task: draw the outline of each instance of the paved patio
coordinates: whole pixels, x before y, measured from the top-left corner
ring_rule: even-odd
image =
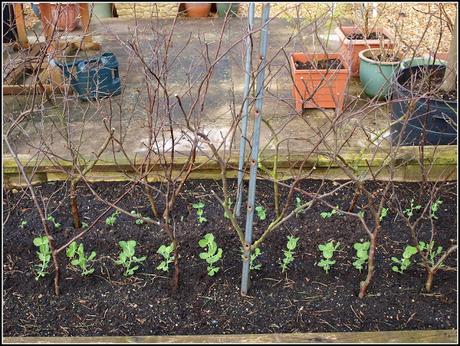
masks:
[[[74,96],[54,95],[55,105],[45,102],[42,109],[36,110],[44,116],[35,115],[21,125],[20,130],[15,131],[12,141],[18,153],[33,155],[45,140],[54,154],[69,158],[64,139],[58,130],[64,114],[72,120],[73,137],[80,145],[80,153],[90,155],[100,147],[107,135],[102,119],[109,111],[113,116],[113,124],[119,136],[122,131],[125,149],[129,155],[139,155],[145,151],[144,141],[148,138],[145,125],[146,106],[148,97],[143,74],[138,63],[133,61],[127,45],[135,31],[148,62],[158,59],[155,55],[155,49],[150,48],[158,37],[151,30],[149,20],[139,20],[137,26],[134,19],[112,18],[92,21],[91,29],[94,40],[102,44],[102,51],[112,51],[118,58],[123,94],[110,100],[101,100],[98,104],[79,101]],[[291,93],[292,87],[287,58],[279,48],[284,47],[285,53],[319,50],[320,44],[309,29],[289,40],[294,34],[293,25],[286,20],[276,18],[270,22],[268,59],[273,59],[266,73],[267,86],[263,112],[263,116],[278,133],[278,139],[282,141],[281,150],[296,153],[308,152],[319,140],[317,130],[327,130],[335,111],[305,110],[301,116],[296,114]],[[231,47],[229,53],[217,65],[207,95],[202,121],[203,129],[216,141],[221,141],[221,135],[228,132],[234,112],[233,107],[240,112],[243,91],[245,46],[242,41],[233,46],[244,33],[247,23],[246,18],[232,18],[224,33],[222,52]],[[171,56],[180,51],[190,36],[190,41],[172,66],[168,79],[170,95],[183,94],[187,89],[187,75],[196,80],[205,69],[201,53],[206,42],[211,56],[216,49],[223,22],[223,18],[190,19],[179,18],[172,41]],[[346,101],[347,107],[341,117],[337,131],[327,134],[328,143],[342,142],[351,135],[345,147],[358,149],[370,145],[365,132],[378,132],[389,125],[389,115],[385,106],[369,105],[369,100],[362,92],[359,79],[350,79]],[[4,96],[3,102],[5,119],[28,108],[31,98],[27,95]],[[272,137],[270,130],[264,125],[261,135],[261,148],[265,147]],[[173,20],[160,18],[154,27],[159,30],[170,27]],[[328,51],[333,52],[337,51],[339,43],[333,35],[329,38]],[[182,116],[179,107],[174,107],[174,120],[181,124]],[[176,146],[178,153],[187,149],[188,143],[184,141]],[[239,134],[233,142],[233,153],[237,154]],[[326,29],[319,35],[325,45]],[[113,154],[106,152],[103,156],[109,161]],[[257,52],[259,33],[253,44]],[[188,97],[183,97],[184,105],[188,110]],[[191,88],[193,94],[197,89],[196,85]],[[64,108],[64,97],[69,107]],[[274,149],[273,141],[267,148]],[[261,20],[256,17],[256,27]],[[87,51],[90,55],[100,53]],[[78,36],[78,31],[70,35]],[[178,127],[177,136],[182,130]],[[387,145],[385,139],[381,145]]]

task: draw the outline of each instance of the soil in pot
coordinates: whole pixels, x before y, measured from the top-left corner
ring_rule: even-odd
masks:
[[[422,267],[413,264],[403,275],[391,271],[391,256],[400,256],[410,238],[404,223],[391,209],[383,222],[377,252],[375,277],[367,296],[361,301],[357,296],[360,281],[366,276],[352,266],[355,254],[353,243],[367,237],[358,219],[343,215],[324,220],[319,213],[328,209],[318,204],[307,212],[291,219],[279,229],[271,234],[261,248],[262,253],[258,259],[262,266],[259,271],[254,271],[250,297],[240,297],[241,261],[240,244],[223,211],[209,191],[220,191],[218,184],[210,180],[187,181],[174,212],[175,228],[181,247],[181,288],[175,296],[170,292],[171,269],[168,274],[155,269],[161,258],[155,253],[161,244],[169,244],[169,239],[159,227],[146,224],[138,225],[128,216],[120,215],[114,226],[107,226],[103,220],[79,241],[84,243],[86,251],[97,251],[95,274],[82,278],[68,262],[64,254],[60,258],[62,269],[62,293],[59,298],[53,295],[53,274],[36,282],[31,267],[38,262],[32,238],[41,235],[39,217],[26,190],[14,193],[4,190],[3,273],[3,336],[53,336],[226,334],[360,331],[438,329],[457,329],[457,272],[441,271],[435,276],[432,294],[425,294],[422,290],[426,276]],[[51,231],[59,245],[75,234],[65,193],[65,183],[56,182],[36,186],[37,193],[47,199],[48,207],[61,227]],[[439,196],[443,201],[435,225],[437,230],[435,242],[445,248],[457,237],[457,183],[447,183]],[[136,254],[148,257],[134,277],[125,278],[120,267],[113,263],[119,253],[118,240],[137,240]],[[212,231],[219,247],[223,248],[223,259],[217,263],[222,269],[213,277],[207,277],[205,263],[199,257],[198,239]],[[274,218],[272,182],[260,180],[257,186],[257,204],[266,207],[268,217],[263,221],[255,217],[255,236],[259,236]],[[108,207],[93,196],[87,185],[78,186],[82,217],[85,222],[90,222]],[[327,275],[316,263],[321,257],[317,246],[332,239],[342,243],[334,258],[337,262]],[[139,187],[119,203],[121,207],[149,216],[149,202]],[[410,205],[411,197],[421,204],[426,203],[427,194],[420,194],[421,184],[406,183],[395,186],[402,205]],[[300,237],[293,262],[286,273],[281,273],[279,261],[286,246],[287,235]],[[104,198],[113,201],[126,190],[126,183],[92,183],[92,188]],[[327,199],[329,203],[348,209],[354,191],[344,188]],[[207,223],[199,224],[192,204],[202,200]],[[314,193],[323,181],[307,180],[301,182],[301,188]],[[419,236],[428,240],[430,221],[425,221],[419,226]],[[368,188],[378,194],[383,184],[366,181]],[[324,193],[337,187],[328,181],[323,187]],[[456,266],[455,256],[450,256],[446,265]],[[288,192],[281,186],[281,206]],[[365,206],[366,200],[359,198],[357,208]],[[236,191],[236,181],[230,181],[231,191]],[[28,222],[24,228],[18,227],[23,219]]]
[[[434,97],[446,101],[455,101],[457,98],[457,88],[451,91],[447,92],[439,89],[443,81],[444,76],[446,69],[433,69],[429,71],[422,66],[411,76],[413,77],[409,79],[402,85],[407,89],[416,91],[417,95],[424,95],[427,97]]]
[[[379,33],[375,32],[371,32],[367,37],[366,39],[363,33],[352,33],[346,36],[347,39],[352,40],[366,40],[364,39],[370,40],[374,40],[382,38],[384,39],[388,39],[388,37],[384,34]]]
[[[295,62],[295,65],[296,69],[301,70],[316,70],[337,69],[341,69],[343,68],[343,64],[341,60],[339,59],[321,59],[323,60],[313,61],[308,61],[305,63],[298,61]]]

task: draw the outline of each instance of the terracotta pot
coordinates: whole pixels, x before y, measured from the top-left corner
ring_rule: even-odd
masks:
[[[346,60],[339,53],[331,54],[323,54],[319,53],[315,54],[293,53],[290,58],[292,75],[294,82],[293,91],[292,91],[296,106],[295,107],[298,112],[301,112],[303,108],[336,108],[342,110],[345,96],[345,91],[349,78],[349,67]],[[323,59],[340,59],[342,62],[342,69],[323,69],[301,70],[296,68],[295,62],[319,61]],[[309,101],[304,103],[304,99]]]
[[[51,9],[52,15],[52,19],[53,23],[57,21],[56,30],[70,32],[76,29],[79,24],[79,9],[78,5],[74,4],[63,4],[65,3],[59,4],[52,4]]]
[[[211,3],[185,3],[185,7],[187,11],[187,15],[190,17],[208,17],[211,7]]]
[[[347,60],[351,69],[351,76],[359,76],[359,66],[360,62],[359,57],[359,53],[365,49],[374,48],[380,48],[380,39],[364,39],[360,40],[354,39],[348,39],[347,36],[356,33],[363,33],[357,26],[343,26],[341,27],[337,27],[335,31],[341,41],[340,52],[343,57]],[[389,48],[393,46],[393,35],[387,30],[383,28],[375,28],[371,31],[384,34],[387,38],[382,41],[383,45]]]

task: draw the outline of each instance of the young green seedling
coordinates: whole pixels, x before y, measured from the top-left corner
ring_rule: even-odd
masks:
[[[67,248],[66,253],[67,257],[71,260],[71,264],[74,266],[79,267],[81,271],[81,275],[86,276],[91,274],[95,271],[92,265],[96,256],[96,252],[92,251],[90,255],[86,258],[84,251],[84,247],[82,243],[78,245],[76,241],[73,241]]]
[[[255,209],[255,210],[257,213],[258,218],[261,220],[265,220],[266,218],[266,212],[265,208],[261,206],[257,206]]]
[[[140,214],[142,213],[137,213],[137,212],[133,210],[132,212],[131,210],[131,215],[133,215],[138,218],[136,218],[135,223],[138,225],[142,225],[144,222],[145,221],[139,218],[143,216]],[[143,217],[146,219],[151,219],[148,217]]]
[[[335,246],[334,244],[334,240],[324,244],[320,244],[318,247],[321,252],[323,257],[318,264],[319,267],[323,268],[323,270],[327,273],[328,273],[333,264],[337,263],[336,262],[335,260],[332,260],[334,252],[339,248],[340,242],[337,242]]]
[[[132,264],[141,263],[146,260],[146,255],[139,258],[134,255],[135,254],[136,240],[129,240],[127,241],[120,241],[119,244],[122,250],[119,255],[119,259],[114,263],[121,265],[125,268],[124,276],[132,276],[139,268],[138,264],[131,267]]]
[[[33,244],[40,249],[36,252],[38,257],[41,262],[40,265],[35,266],[36,275],[35,280],[39,280],[40,278],[45,276],[48,272],[46,270],[48,267],[51,257],[51,252],[49,244],[49,240],[47,236],[43,236],[41,237],[37,237],[33,239]]]
[[[169,264],[173,262],[174,262],[174,256],[173,254],[174,250],[174,246],[172,242],[171,244],[167,246],[163,244],[160,247],[157,251],[157,254],[160,254],[163,258],[164,260],[155,268],[158,270],[162,270],[166,272],[170,271],[169,270]]]
[[[357,214],[359,217],[364,218],[365,214],[363,210],[360,210]]]
[[[84,222],[82,222],[82,229],[85,229],[89,227],[88,223]]]
[[[439,218],[436,215],[436,214],[439,209],[439,206],[444,202],[438,198],[435,202],[432,203],[431,208],[431,214],[432,218],[437,219]]]
[[[260,270],[262,265],[263,264],[258,263],[256,264],[257,257],[262,254],[260,248],[256,248],[255,250],[251,252],[250,259],[250,270]],[[243,247],[242,249],[241,247],[241,252],[244,253]],[[242,255],[242,258],[244,258],[244,255]]]
[[[392,265],[392,270],[395,272],[401,273],[401,274],[410,266],[411,262],[411,257],[417,253],[417,248],[413,246],[407,245],[402,255],[402,258],[400,259],[393,257],[391,259],[396,265]]]
[[[231,209],[232,203],[232,199],[231,201],[230,196],[227,200],[227,205],[225,206],[229,209]],[[230,218],[230,215],[228,215],[227,211],[224,211],[224,217],[228,219]]]
[[[431,267],[434,267],[437,261],[436,262],[436,257],[438,257],[442,252],[443,248],[442,246],[438,246],[435,251],[434,249],[435,245],[433,240],[428,244],[422,241],[419,241],[419,247],[421,251],[427,251],[428,255],[429,262]],[[440,267],[444,266],[442,265],[442,263]]]
[[[116,211],[108,217],[106,218],[105,223],[110,226],[113,226],[115,223],[120,212],[118,210]]]
[[[21,229],[24,229],[27,224],[27,221],[26,220],[22,220],[19,226]]]
[[[201,224],[207,221],[207,219],[203,216],[204,214],[204,207],[205,207],[204,203],[200,201],[201,202],[196,203],[192,205],[196,210],[197,219],[200,224]]]
[[[283,273],[287,270],[289,266],[294,260],[294,251],[297,246],[297,243],[300,238],[298,237],[296,238],[290,235],[286,238],[288,238],[287,245],[286,243],[287,250],[283,250],[284,257],[281,262],[281,268]]]
[[[59,228],[61,225],[61,224],[56,222],[55,218],[51,215],[49,215],[47,219],[47,220],[52,222],[55,228]]]
[[[387,217],[389,208],[387,208],[383,207],[381,211],[381,213],[379,217],[380,222],[381,221],[386,217]]]
[[[218,248],[217,244],[214,239],[214,235],[211,233],[207,233],[198,243],[200,247],[205,249],[207,252],[202,252],[198,255],[201,259],[205,260],[208,265],[207,270],[209,276],[214,276],[218,272],[220,268],[213,265],[218,261],[218,260],[222,258],[222,254],[223,252],[221,248]]]
[[[333,215],[337,214],[337,212],[338,206],[335,206],[337,207],[333,209],[329,212],[321,212],[320,214],[323,219],[328,219],[332,217]]]
[[[411,203],[410,208],[405,209],[403,212],[409,218],[413,216],[415,210],[417,210],[421,209],[421,205],[414,205],[414,199],[411,199]]]
[[[368,253],[370,245],[370,241],[365,241],[367,242],[355,243],[353,247],[356,251],[356,259],[353,263],[353,266],[361,272],[364,268],[364,266],[367,262],[368,258]]]
[[[295,203],[295,207],[296,209],[301,207],[304,203],[301,198],[297,197],[296,196]],[[302,214],[306,212],[306,210],[304,209],[302,210],[300,210],[296,212],[296,217],[298,217],[298,215],[302,213]]]

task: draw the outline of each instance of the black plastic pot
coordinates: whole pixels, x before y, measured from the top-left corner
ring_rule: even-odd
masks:
[[[415,100],[415,105],[409,115],[409,120],[404,120],[391,126],[391,135],[393,144],[397,144],[401,136],[401,145],[438,145],[457,144],[457,100],[453,101],[448,101],[427,97],[418,97],[404,86],[405,82],[409,80],[414,73],[424,73],[420,71],[432,72],[437,69],[444,70],[447,68],[443,65],[421,65],[405,68],[400,70],[397,75],[393,86],[391,108],[392,122],[400,119],[405,115],[408,110],[410,103]],[[403,132],[403,125],[407,121],[406,127]]]

